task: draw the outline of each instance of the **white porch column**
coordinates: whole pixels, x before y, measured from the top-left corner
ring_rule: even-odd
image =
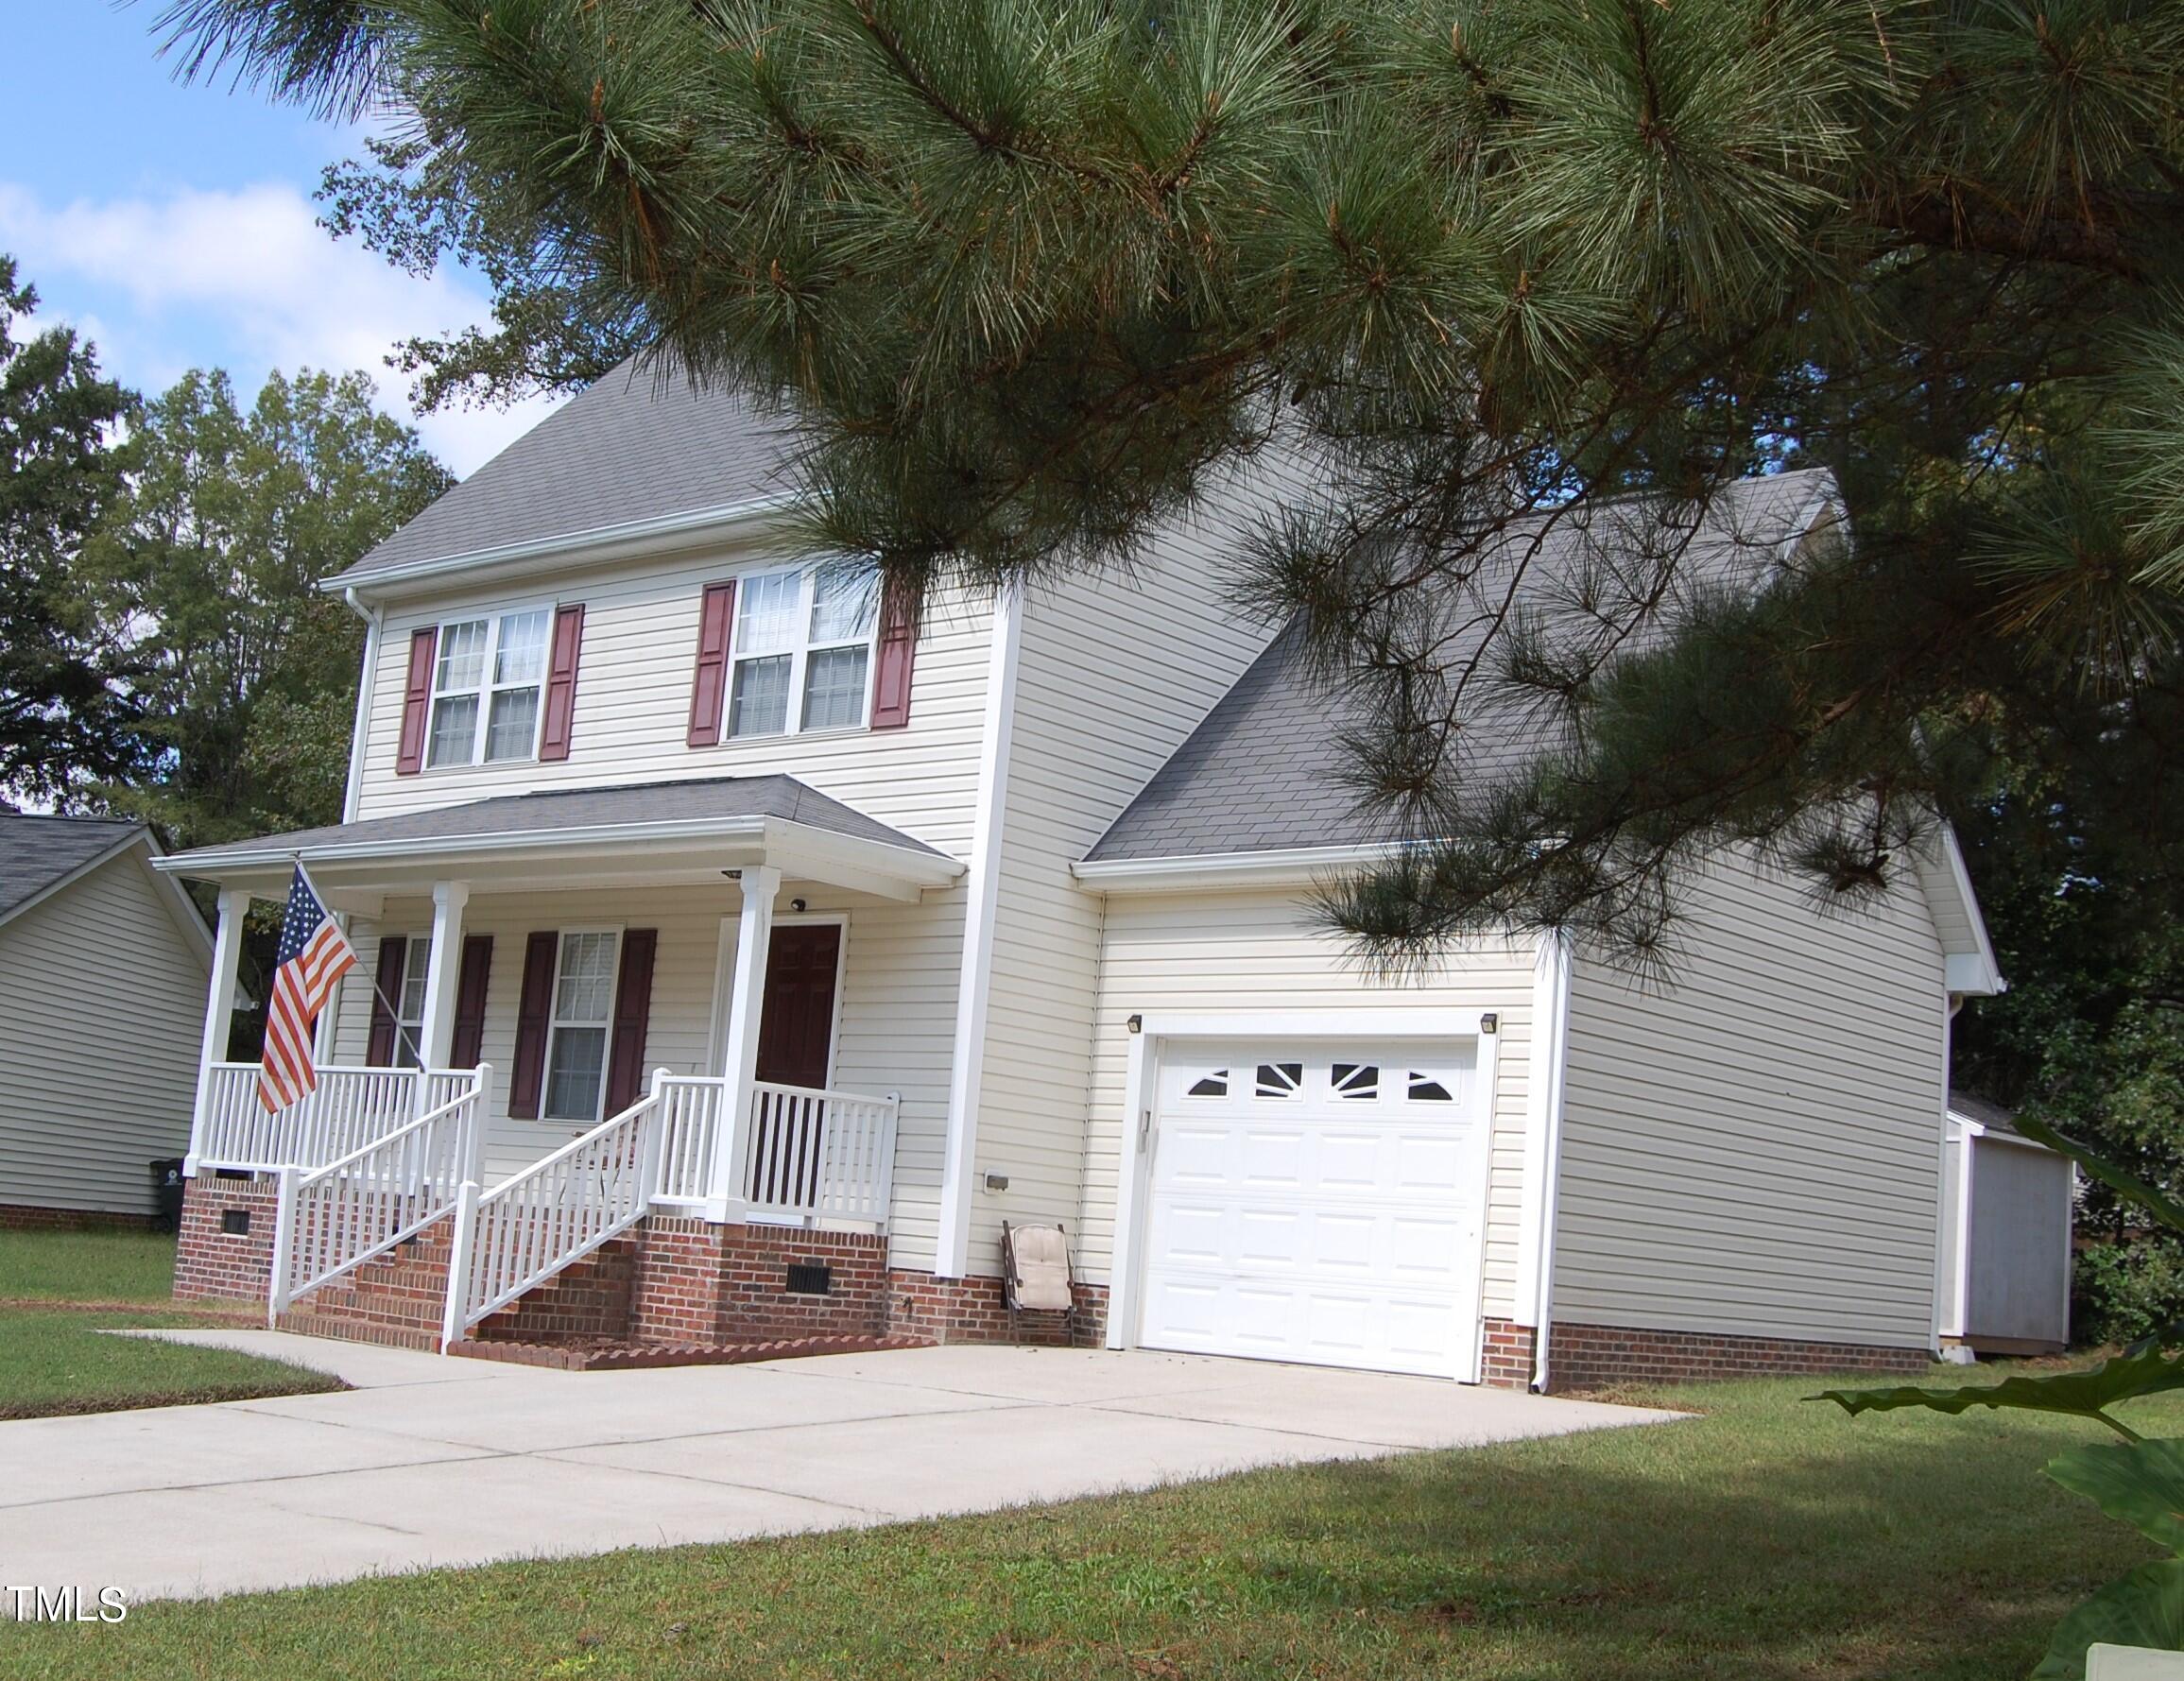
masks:
[[[742,900],[725,1035],[723,1065],[725,1083],[705,1217],[718,1224],[742,1219],[746,1200],[738,1175],[748,1131],[769,954],[775,901],[782,882],[778,867],[763,866],[743,868],[740,878]]]
[[[204,1136],[213,1066],[226,1059],[237,987],[243,926],[252,897],[246,889],[230,888],[221,890],[217,902],[217,918],[189,1149],[185,1160],[185,1175],[194,1176]]]
[[[421,1032],[421,1062],[425,1069],[445,1068],[452,1052],[453,1021],[463,933],[463,914],[471,889],[465,882],[439,882],[433,888],[434,913]]]

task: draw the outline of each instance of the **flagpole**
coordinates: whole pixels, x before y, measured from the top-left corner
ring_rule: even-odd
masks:
[[[398,1001],[389,998],[379,985],[375,966],[370,979],[372,991],[396,1025],[397,1046],[400,1042],[402,1014]],[[293,866],[316,899],[331,912],[332,908],[304,866],[300,853],[291,853]],[[360,954],[355,965],[355,972],[366,972]],[[342,928],[342,936],[354,952],[353,942],[349,940],[347,927]],[[422,1061],[422,1046],[420,1050],[421,1066]]]

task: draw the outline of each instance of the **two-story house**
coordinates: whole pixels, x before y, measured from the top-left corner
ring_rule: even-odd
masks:
[[[1281,494],[1276,474],[1242,475],[1208,515],[1156,538],[1132,575],[994,599],[942,593],[914,625],[884,622],[856,570],[784,559],[782,435],[731,397],[618,373],[565,406],[327,586],[369,625],[344,821],[162,861],[219,887],[222,915],[207,1020],[226,1020],[241,913],[305,866],[362,954],[322,1029],[318,1091],[281,1115],[256,1107],[253,1066],[205,1062],[179,1278],[185,1294],[266,1295],[284,1324],[426,1345],[577,1335],[718,1345],[796,1335],[1058,1338],[1563,1385],[1627,1373],[1919,1364],[1933,1347],[1948,1021],[1955,1001],[2000,986],[1960,861],[1945,843],[1874,911],[1823,918],[1797,884],[1728,857],[1696,891],[1677,986],[1649,993],[1555,940],[1475,939],[1402,981],[1360,972],[1303,902],[1312,883],[1385,845],[1356,815],[1339,774],[1339,704],[1306,677],[1293,642],[1231,611],[1220,580],[1239,531]],[[1833,509],[1824,478],[1757,480],[1725,504],[1717,547],[1786,555]],[[1001,1279],[1004,1223],[1065,1226],[1078,1283],[1069,1314],[1009,1313]]]

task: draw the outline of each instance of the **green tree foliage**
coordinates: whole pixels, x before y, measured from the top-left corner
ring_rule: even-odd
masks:
[[[113,441],[132,400],[121,386],[99,376],[94,349],[65,326],[25,334],[38,299],[11,258],[0,253],[0,790],[66,806],[85,798],[92,782],[128,773],[137,757],[133,707],[117,678],[124,674],[77,582],[77,557],[82,540],[120,485]]]
[[[1884,887],[1935,815],[1991,795],[1995,706],[2029,744],[2159,759],[2172,709],[2130,701],[2175,693],[2183,419],[2184,10],[2168,0],[1298,0],[1262,6],[1024,0],[178,0],[164,22],[188,71],[221,65],[334,111],[378,104],[412,118],[397,171],[617,333],[791,406],[804,420],[816,540],[868,553],[903,592],[952,570],[987,583],[1116,564],[1239,459],[1273,447],[1304,462],[1311,491],[1239,561],[1238,598],[1266,615],[1300,614],[1314,653],[1365,708],[1352,738],[1360,800],[1426,844],[1327,907],[1368,949],[1402,954],[1477,926],[1562,925],[1639,958],[1669,944],[1679,882],[1708,849],[1751,843],[1851,898]],[[1696,515],[1732,478],[1782,460],[1833,468],[1857,540],[1811,555],[1765,595],[1673,587]],[[1511,600],[1536,539],[1632,491],[1643,511],[1552,624]],[[1510,705],[1554,747],[1525,777],[1469,775],[1466,727]]]
[[[127,487],[83,556],[85,578],[102,621],[126,631],[152,762],[144,773],[104,789],[113,807],[147,816],[181,846],[198,845],[338,820],[360,655],[361,626],[345,604],[316,588],[442,493],[453,481],[408,428],[374,410],[368,378],[303,370],[291,379],[275,373],[246,414],[224,373],[193,372],[143,408],[127,448]]]

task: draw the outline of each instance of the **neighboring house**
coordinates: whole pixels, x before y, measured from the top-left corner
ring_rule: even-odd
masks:
[[[181,1156],[189,1142],[213,941],[181,883],[152,870],[161,848],[143,823],[103,818],[0,813],[0,1054],[9,1077],[0,1090],[0,1226],[103,1215],[149,1216],[156,1207],[149,1162]]]
[[[1158,538],[1127,580],[1076,580],[998,601],[944,592],[913,626],[882,622],[850,573],[783,559],[780,436],[730,398],[616,374],[558,412],[328,586],[370,624],[344,823],[165,861],[223,890],[217,1014],[248,899],[282,897],[301,857],[363,954],[323,1038],[320,1093],[270,1122],[250,1104],[251,1068],[207,1064],[181,1277],[188,1292],[266,1291],[296,1325],[411,1340],[571,1333],[723,1342],[802,1332],[1054,1338],[1371,1366],[1514,1384],[1806,1365],[1917,1366],[1935,1346],[1944,1084],[1952,1001],[2001,986],[1954,845],[1943,840],[1877,908],[1822,917],[1800,885],[1728,857],[1695,886],[1676,989],[1649,993],[1555,941],[1470,939],[1420,978],[1362,974],[1305,906],[1312,883],[1386,844],[1354,816],[1335,762],[1338,706],[1305,677],[1293,641],[1237,617],[1220,584],[1242,530],[1282,491],[1270,470],[1238,480],[1209,514]],[[1701,575],[1787,554],[1834,514],[1826,479],[1800,473],[1744,486],[1693,550]],[[1003,1223],[1064,1223],[1080,1284],[1067,1319],[1007,1312],[999,1278]],[[397,1310],[454,1269],[445,1319]],[[362,1259],[407,1235],[406,1261]]]

